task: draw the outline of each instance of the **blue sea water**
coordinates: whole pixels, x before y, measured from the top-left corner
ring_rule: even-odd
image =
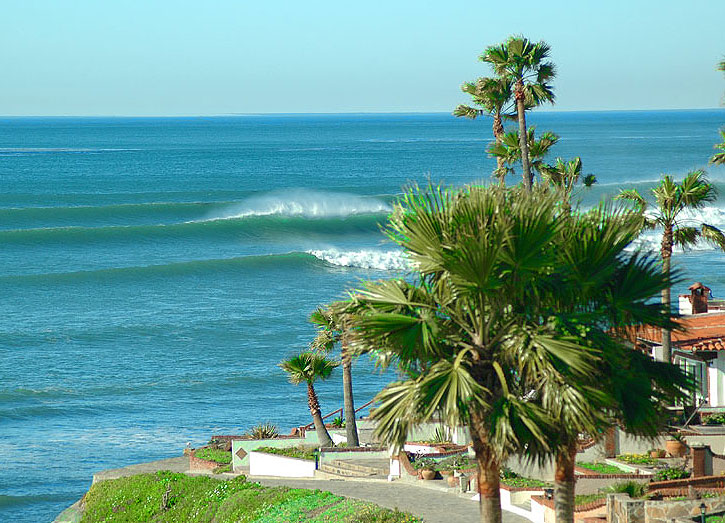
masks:
[[[86,491],[94,471],[177,455],[187,443],[202,444],[213,434],[242,432],[258,422],[270,419],[285,430],[309,422],[305,392],[287,383],[276,362],[307,345],[315,331],[306,319],[316,306],[332,301],[363,280],[403,274],[405,263],[379,231],[394,198],[406,184],[431,180],[454,185],[489,179],[494,162],[484,154],[490,131],[489,121],[462,121],[445,114],[413,115],[299,115],[197,118],[0,118],[0,521],[47,522]],[[725,118],[725,110],[668,112],[534,113],[529,121],[562,137],[553,154],[562,157],[582,156],[585,171],[596,175],[600,183],[581,197],[588,206],[629,186],[646,192],[664,171],[679,176],[706,163]],[[725,256],[704,246],[675,256],[684,277],[682,289],[697,278],[713,288],[716,296],[725,293]],[[393,376],[376,373],[368,360],[356,363],[355,391],[358,402],[368,401]],[[340,376],[318,387],[324,411],[342,405]],[[695,216],[725,227],[725,205],[720,200]],[[709,177],[725,191],[725,170],[712,168]]]

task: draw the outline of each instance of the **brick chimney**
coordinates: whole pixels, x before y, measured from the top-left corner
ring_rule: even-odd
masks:
[[[711,289],[705,286],[700,282],[697,282],[689,287],[691,293],[690,297],[690,301],[692,305],[692,314],[707,313],[708,311],[708,299]]]

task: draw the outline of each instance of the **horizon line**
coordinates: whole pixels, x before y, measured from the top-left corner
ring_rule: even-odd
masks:
[[[0,115],[0,118],[127,118],[212,118],[235,117],[280,116],[308,116],[383,115],[452,115],[452,112],[442,111],[344,111],[342,112],[241,112],[205,114],[181,114],[175,115],[165,114],[67,114],[9,115]],[[642,112],[685,112],[725,110],[725,106],[700,108],[637,109],[542,109],[536,112],[547,113],[619,113]]]

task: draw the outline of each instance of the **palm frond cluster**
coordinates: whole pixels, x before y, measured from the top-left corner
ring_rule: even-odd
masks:
[[[379,392],[374,415],[377,438],[399,448],[413,427],[438,416],[450,426],[469,426],[479,465],[482,511],[498,522],[498,469],[507,456],[518,453],[534,461],[556,460],[570,477],[570,492],[573,497],[573,450],[581,432],[598,437],[615,421],[636,434],[654,436],[661,428],[663,406],[677,396],[688,381],[675,366],[649,360],[616,334],[637,325],[675,327],[661,305],[650,299],[671,283],[652,257],[624,252],[641,230],[642,218],[640,213],[602,207],[584,214],[562,212],[557,195],[539,187],[530,192],[522,188],[474,187],[451,191],[438,187],[409,189],[395,207],[385,231],[390,239],[403,248],[417,269],[414,278],[370,282],[351,295],[348,307],[351,347],[356,354],[372,353],[382,365],[396,365],[404,377]]]

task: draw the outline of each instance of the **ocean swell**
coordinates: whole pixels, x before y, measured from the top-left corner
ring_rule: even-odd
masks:
[[[209,221],[239,219],[255,216],[265,216],[276,215],[293,217],[316,218],[341,218],[363,214],[384,214],[390,212],[391,208],[387,203],[377,198],[367,197],[350,194],[297,189],[293,190],[280,191],[250,198],[219,213],[208,216],[198,221]]]

